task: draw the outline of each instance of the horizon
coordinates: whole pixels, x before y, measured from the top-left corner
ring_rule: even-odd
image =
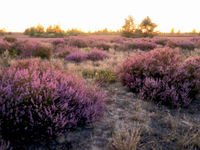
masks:
[[[171,29],[174,28],[176,33],[179,29],[182,32],[191,32],[194,28],[198,33],[200,30],[200,20],[197,19],[200,12],[198,8],[199,4],[198,0],[191,0],[190,2],[185,0],[175,0],[177,1],[170,0],[166,2],[162,2],[158,0],[154,0],[150,1],[144,0],[139,1],[131,0],[117,1],[111,0],[107,2],[106,0],[99,1],[95,0],[87,0],[83,1],[77,0],[70,1],[58,0],[48,0],[50,1],[45,0],[41,1],[37,0],[22,0],[18,1],[4,0],[1,3],[3,7],[0,11],[0,19],[1,17],[0,29],[5,28],[7,32],[24,32],[25,29],[40,24],[46,28],[50,25],[58,24],[64,30],[75,28],[84,31],[84,32],[91,31],[101,30],[105,28],[116,31],[122,28],[125,19],[130,15],[135,19],[136,24],[139,24],[147,15],[159,26],[154,30],[162,32],[170,32]]]

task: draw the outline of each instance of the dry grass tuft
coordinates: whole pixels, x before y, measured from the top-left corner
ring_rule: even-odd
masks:
[[[112,140],[109,144],[110,149],[115,150],[136,150],[141,137],[140,134],[141,136],[141,129],[131,128],[133,129],[123,128],[121,131],[113,134]]]

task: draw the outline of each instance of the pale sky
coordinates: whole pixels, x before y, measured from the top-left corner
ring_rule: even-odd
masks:
[[[175,28],[175,31],[180,30],[184,32],[189,31],[195,29],[200,32],[200,0],[0,0],[0,29],[5,27],[7,31],[23,31],[27,28],[31,26],[35,26],[40,23],[45,27],[51,24],[60,24],[63,30],[74,28],[85,30],[83,31],[93,30],[106,28],[115,30],[120,29],[123,24],[124,24],[124,20],[128,15],[132,15],[137,23],[140,23],[146,16],[150,16],[153,22],[159,25],[157,29],[163,32],[169,32],[171,28]]]

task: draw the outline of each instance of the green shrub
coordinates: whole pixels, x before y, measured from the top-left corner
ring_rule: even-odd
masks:
[[[106,70],[101,70],[97,71],[83,71],[82,73],[83,77],[88,78],[94,78],[96,82],[101,83],[112,83],[116,82],[117,78],[117,77],[112,71]]]

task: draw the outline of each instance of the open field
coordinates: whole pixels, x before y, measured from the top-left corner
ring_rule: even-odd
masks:
[[[128,38],[117,36],[77,36],[61,38],[33,38],[23,35],[7,35],[0,37],[0,119],[1,123],[0,128],[0,138],[1,142],[0,149],[50,150],[200,150],[200,100],[199,96],[200,88],[200,37],[165,37],[143,38]],[[15,134],[17,138],[12,138]],[[75,94],[71,91],[75,90]],[[22,135],[19,134],[23,131]]]

